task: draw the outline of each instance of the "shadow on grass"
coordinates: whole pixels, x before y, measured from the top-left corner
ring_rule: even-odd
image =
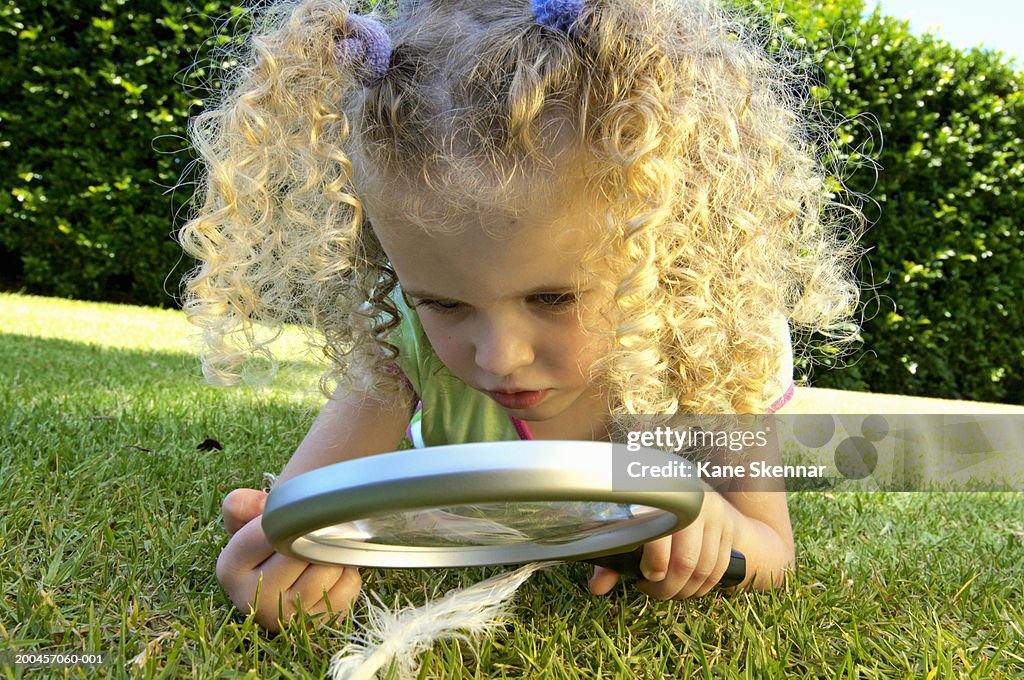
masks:
[[[286,364],[272,387],[216,388],[203,383],[196,358],[186,353],[111,348],[59,339],[48,339],[5,333],[0,338],[0,410],[6,422],[0,437],[7,463],[19,461],[31,467],[58,456],[70,465],[137,454],[167,456],[172,466],[195,457],[238,457],[236,476],[250,476],[253,465],[277,471],[304,436],[322,398],[315,388],[317,374],[309,364]],[[216,440],[223,448],[209,452],[196,448],[206,440]]]
[[[226,538],[220,526],[220,504],[227,491],[240,486],[262,487],[264,472],[278,472],[302,439],[315,413],[315,371],[302,364],[286,366],[274,388],[215,389],[202,382],[195,357],[186,353],[112,348],[65,340],[3,333],[0,341],[0,484],[6,491],[0,514],[0,617],[6,629],[4,637],[30,649],[96,650],[95,640],[115,656],[131,657],[153,636],[167,632],[179,618],[182,599],[217,603],[226,612],[232,610],[213,578],[216,558]],[[216,439],[223,449],[201,450],[197,445],[209,439]]]

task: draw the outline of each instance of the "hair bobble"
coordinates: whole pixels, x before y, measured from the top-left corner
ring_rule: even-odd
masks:
[[[531,0],[531,6],[535,19],[539,25],[565,33],[568,33],[580,16],[586,5],[585,0]]]
[[[334,55],[339,64],[352,67],[361,83],[366,86],[373,85],[383,79],[390,64],[392,42],[384,26],[375,20],[350,13],[347,19],[346,36],[335,40]]]

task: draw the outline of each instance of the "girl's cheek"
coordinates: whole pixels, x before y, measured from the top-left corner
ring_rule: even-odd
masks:
[[[549,353],[564,370],[585,374],[594,363],[610,349],[604,346],[609,344],[598,337],[586,333],[577,328],[561,333],[555,333],[549,336]]]
[[[466,362],[468,344],[456,332],[442,328],[430,328],[427,324],[423,324],[425,332],[435,353],[445,366],[458,376],[466,367],[462,365]]]
[[[443,350],[449,342],[452,334],[448,332],[438,323],[424,314],[420,314],[420,320],[421,324],[431,346],[440,357]]]

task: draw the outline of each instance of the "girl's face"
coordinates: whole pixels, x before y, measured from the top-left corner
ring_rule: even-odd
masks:
[[[597,412],[607,416],[607,401],[591,383],[589,369],[610,347],[608,324],[595,310],[603,308],[597,286],[589,286],[582,266],[585,250],[592,245],[602,218],[597,202],[588,199],[582,187],[572,191],[543,192],[548,196],[523,199],[514,206],[498,206],[445,218],[450,233],[427,235],[382,195],[371,199],[365,204],[374,228],[398,276],[403,293],[414,306],[435,352],[454,375],[471,387],[485,393],[514,416],[529,421],[556,420],[572,429],[572,424],[593,423]],[[422,193],[404,205],[432,206],[430,195]]]

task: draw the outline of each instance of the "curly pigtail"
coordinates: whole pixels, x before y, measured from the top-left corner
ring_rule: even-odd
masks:
[[[354,18],[343,1],[319,0],[276,5],[253,17],[255,28],[219,103],[191,121],[190,137],[207,170],[200,188],[197,214],[179,233],[180,244],[201,263],[186,282],[185,310],[189,320],[204,330],[203,370],[210,382],[236,385],[253,357],[276,362],[268,347],[286,322],[299,323],[324,334],[326,355],[333,361],[333,378],[347,380],[360,389],[372,388],[372,371],[355,371],[350,368],[374,365],[381,357],[374,339],[384,331],[367,315],[365,303],[386,294],[395,285],[378,244],[364,221],[361,204],[349,186],[353,166],[343,149],[351,130],[342,102],[358,96],[368,74],[358,60],[350,59]],[[381,76],[379,67],[370,77]]]

